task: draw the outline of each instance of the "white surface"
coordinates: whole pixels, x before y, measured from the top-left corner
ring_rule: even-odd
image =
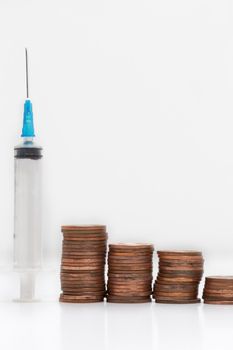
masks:
[[[38,277],[37,295],[41,302],[35,303],[19,303],[10,301],[18,296],[19,282],[15,273],[0,271],[0,323],[1,329],[0,348],[6,350],[12,350],[16,348],[24,350],[49,350],[54,349],[59,350],[76,349],[89,350],[93,349],[99,350],[172,350],[232,350],[233,344],[232,332],[233,322],[233,306],[216,306],[200,304],[186,305],[180,305],[144,304],[131,305],[99,303],[95,304],[59,304],[58,299],[60,290],[59,271],[42,271]],[[225,260],[224,257],[218,257],[219,262],[210,259],[206,265],[206,275],[213,271],[218,272],[230,270],[230,261]],[[199,297],[202,293],[202,284],[199,290]]]
[[[233,323],[232,310],[231,306],[183,305],[179,306],[173,305],[146,304],[134,305],[104,304],[103,303],[83,305],[60,304],[57,302],[35,303],[36,304],[6,303],[0,303],[0,318],[1,330],[0,345],[2,349],[46,350],[55,349],[59,350],[76,349],[88,350],[92,349],[99,350],[145,350],[217,350],[222,349],[231,350],[233,345],[232,332]]]
[[[117,0],[10,0],[0,2],[0,32],[1,37],[0,60],[1,131],[0,140],[1,163],[0,182],[0,207],[1,219],[0,256],[4,263],[11,259],[13,226],[13,146],[18,143],[21,129],[23,104],[25,95],[24,46],[29,47],[30,81],[30,93],[34,103],[35,123],[39,143],[44,146],[44,242],[46,259],[58,257],[61,239],[60,225],[74,223],[107,223],[111,241],[152,241],[159,248],[200,248],[208,252],[232,254],[233,210],[233,140],[232,136],[233,122],[233,6],[231,0],[176,0]]]

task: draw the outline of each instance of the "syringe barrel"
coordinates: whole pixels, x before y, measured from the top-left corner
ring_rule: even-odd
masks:
[[[42,246],[41,223],[41,190],[42,162],[42,151],[41,147],[37,146],[31,141],[26,140],[25,142],[15,148],[15,189],[14,224],[14,265],[15,269],[24,270],[22,271],[40,269],[42,261]]]

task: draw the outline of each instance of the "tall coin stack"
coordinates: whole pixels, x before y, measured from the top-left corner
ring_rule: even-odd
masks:
[[[210,277],[206,277],[205,281],[205,285],[204,289],[203,294],[204,303],[207,304],[228,305],[233,305],[233,276],[212,276]]]
[[[108,263],[108,274],[107,297],[107,302],[122,303],[142,303],[151,301],[152,287],[152,272],[153,268],[152,265],[153,249],[154,251],[153,245],[147,244],[109,244]]]
[[[201,301],[198,298],[198,290],[199,284],[203,275],[203,266],[204,260],[201,252],[197,251],[181,250],[183,251],[158,251],[159,263],[159,270],[157,278],[154,284],[153,296],[157,303],[175,303],[180,304],[197,303]]]
[[[99,226],[62,226],[63,239],[62,250],[61,273],[61,286],[62,292],[60,296],[60,301],[63,302],[79,303],[98,302],[103,301],[105,294],[105,269],[106,247],[107,239],[106,226]]]

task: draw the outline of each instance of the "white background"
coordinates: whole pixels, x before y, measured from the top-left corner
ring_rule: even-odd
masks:
[[[206,274],[233,273],[233,242],[232,238],[233,226],[233,139],[232,135],[233,119],[233,0],[120,0],[116,1],[106,0],[0,0],[0,109],[1,120],[0,137],[1,166],[0,179],[0,210],[1,216],[0,259],[3,266],[9,266],[12,260],[13,214],[13,146],[18,143],[21,130],[23,105],[25,94],[24,47],[28,46],[30,65],[30,93],[34,106],[35,124],[38,140],[44,148],[44,214],[43,225],[45,262],[52,262],[58,269],[61,243],[60,224],[105,223],[108,227],[110,241],[142,241],[154,243],[156,248],[191,248],[203,250],[206,258]],[[169,309],[153,305],[164,318],[170,319]],[[12,317],[17,320],[15,307],[11,305]],[[152,343],[166,350],[166,343]],[[201,341],[194,349],[199,349],[207,345]],[[112,339],[105,347],[115,349]],[[211,313],[205,320],[214,322]],[[196,308],[191,308],[196,315],[190,316],[197,320]],[[229,324],[223,324],[222,330],[230,328]],[[227,257],[227,263],[223,265],[223,257]],[[46,318],[46,314],[41,313],[41,318]],[[216,319],[222,318],[216,313]]]

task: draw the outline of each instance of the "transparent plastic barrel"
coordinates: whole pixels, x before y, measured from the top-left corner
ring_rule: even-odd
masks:
[[[15,148],[15,201],[14,224],[14,268],[23,272],[40,269],[42,262],[42,248],[41,225],[41,188],[42,164],[41,148],[34,145],[33,142],[26,142]]]

